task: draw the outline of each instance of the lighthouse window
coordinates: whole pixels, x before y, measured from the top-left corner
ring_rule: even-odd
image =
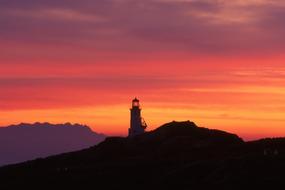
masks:
[[[133,106],[135,107],[139,107],[139,102],[133,102]]]

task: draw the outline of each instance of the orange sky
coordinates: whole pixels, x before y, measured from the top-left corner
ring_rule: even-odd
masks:
[[[153,129],[166,122],[174,120],[192,120],[201,126],[221,129],[236,133],[247,139],[251,139],[268,136],[281,136],[285,135],[284,123],[285,99],[284,75],[285,69],[281,67],[283,58],[276,59],[265,59],[257,61],[261,66],[256,69],[255,60],[244,60],[244,64],[236,64],[239,60],[232,62],[233,66],[229,66],[228,58],[202,60],[197,58],[197,64],[189,65],[187,61],[175,62],[170,62],[163,67],[157,62],[144,64],[144,67],[135,67],[126,63],[121,63],[118,69],[94,67],[90,65],[82,66],[78,70],[66,67],[52,68],[42,66],[31,69],[23,69],[29,65],[18,66],[17,77],[13,76],[14,69],[7,66],[1,75],[4,76],[0,85],[2,90],[1,99],[0,124],[4,126],[12,123],[44,121],[55,123],[69,122],[87,124],[96,131],[112,135],[126,135],[129,124],[129,109],[132,98],[138,96],[141,100],[143,111],[143,115],[149,126],[149,130]],[[273,68],[271,60],[274,60],[275,65]],[[50,74],[55,76],[42,77]]]
[[[284,25],[285,4],[278,0],[219,1],[171,0],[127,0],[102,2],[85,0],[71,3],[67,0],[57,1],[32,0],[24,4],[20,0],[12,1],[5,0],[0,8],[0,102],[0,126],[25,122],[48,122],[57,123],[68,122],[88,124],[96,131],[110,135],[126,135],[129,125],[129,111],[131,100],[136,96],[141,100],[144,117],[148,124],[150,130],[172,120],[191,120],[204,127],[221,129],[238,134],[246,139],[253,139],[271,136],[285,136],[285,85]]]

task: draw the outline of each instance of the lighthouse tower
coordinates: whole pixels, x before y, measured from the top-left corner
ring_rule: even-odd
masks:
[[[131,137],[144,133],[147,126],[144,120],[141,116],[141,109],[139,101],[136,97],[132,102],[132,108],[130,109],[131,115],[130,125],[129,132],[129,137]]]

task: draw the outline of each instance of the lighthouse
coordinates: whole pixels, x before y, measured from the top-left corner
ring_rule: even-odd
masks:
[[[130,110],[131,117],[130,121],[129,136],[129,137],[133,137],[137,135],[142,134],[144,133],[147,126],[144,120],[141,116],[141,109],[139,100],[136,97],[132,102],[132,106]]]

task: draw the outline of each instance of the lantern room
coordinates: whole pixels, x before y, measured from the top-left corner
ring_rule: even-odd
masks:
[[[133,107],[138,107],[139,109],[140,105],[139,101],[136,97],[132,102],[132,107],[135,108]]]

